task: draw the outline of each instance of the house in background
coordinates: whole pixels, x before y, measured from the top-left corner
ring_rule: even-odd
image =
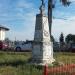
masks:
[[[6,31],[10,31],[8,30],[10,29],[4,26],[0,25],[0,41],[4,41],[5,39],[5,35]]]

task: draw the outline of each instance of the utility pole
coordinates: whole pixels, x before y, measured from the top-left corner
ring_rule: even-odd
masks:
[[[51,32],[52,22],[52,0],[48,0],[48,18],[49,30],[51,36]]]

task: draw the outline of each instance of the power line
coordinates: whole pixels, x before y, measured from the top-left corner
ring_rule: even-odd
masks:
[[[58,17],[60,18],[54,17],[52,18],[55,19],[61,19],[67,21],[75,21],[75,19],[71,19],[73,20],[66,18],[62,18]]]

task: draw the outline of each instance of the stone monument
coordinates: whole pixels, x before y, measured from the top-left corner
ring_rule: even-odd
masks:
[[[53,57],[53,45],[50,38],[49,27],[48,22],[48,18],[45,14],[45,5],[43,0],[42,0],[42,4],[40,8],[40,13],[36,15],[36,19],[35,32],[33,45],[32,50],[32,62],[36,64],[50,64],[55,61]]]

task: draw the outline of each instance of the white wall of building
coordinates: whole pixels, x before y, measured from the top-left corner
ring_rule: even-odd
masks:
[[[1,41],[5,40],[5,31],[6,30],[2,29],[0,31],[0,39]]]

